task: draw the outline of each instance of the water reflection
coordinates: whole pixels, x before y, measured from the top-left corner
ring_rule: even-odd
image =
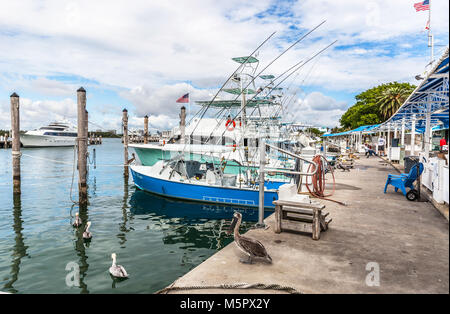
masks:
[[[13,213],[14,221],[13,228],[15,235],[15,244],[13,248],[12,260],[11,269],[11,279],[4,285],[4,289],[12,293],[17,293],[18,291],[13,287],[14,283],[18,280],[20,268],[21,259],[27,255],[26,249],[29,247],[24,244],[24,237],[22,232],[23,228],[22,212],[21,195],[19,194],[13,194]]]
[[[76,253],[79,258],[80,283],[79,289],[81,289],[80,293],[89,293],[88,287],[84,280],[87,275],[87,270],[88,272],[89,265],[87,261],[88,257],[86,254],[86,247],[89,247],[90,241],[86,242],[83,237],[83,233],[85,229],[88,218],[89,220],[87,206],[85,203],[84,205],[80,204],[79,207],[79,215],[83,223],[79,228],[75,229],[75,249]]]
[[[117,235],[121,248],[125,248],[125,244],[127,240],[126,237],[126,232],[127,234],[133,228],[127,228],[128,216],[127,210],[129,206],[128,207],[129,189],[129,177],[124,176],[123,179],[123,190],[122,213],[122,221],[119,226],[120,231]]]
[[[243,216],[242,232],[244,232],[254,225],[258,218],[258,211],[254,209],[243,207],[204,204],[192,202],[184,202],[162,197],[139,190],[136,190],[132,195],[130,201],[131,206],[130,210],[133,215],[141,216],[145,219],[151,219],[149,227],[161,229],[163,233],[163,243],[169,245],[174,244],[178,244],[180,249],[187,251],[202,248],[218,250],[232,241],[231,237],[227,236],[225,232],[228,228],[229,223],[235,211],[241,212]],[[183,263],[190,263],[185,258],[183,258]],[[266,215],[270,215],[267,211]]]

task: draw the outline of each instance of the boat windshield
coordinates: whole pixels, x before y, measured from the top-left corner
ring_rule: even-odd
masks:
[[[49,130],[62,131],[66,129],[63,127],[41,127],[40,130]]]

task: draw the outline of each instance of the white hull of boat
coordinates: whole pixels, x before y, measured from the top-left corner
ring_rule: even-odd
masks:
[[[76,142],[76,137],[57,136],[41,135],[36,135],[24,134],[20,136],[20,140],[24,148],[25,147],[65,147],[74,146]]]

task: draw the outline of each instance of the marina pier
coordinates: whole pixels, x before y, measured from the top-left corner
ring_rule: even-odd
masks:
[[[323,0],[213,1],[185,0],[161,4],[154,1],[43,1],[39,6],[21,1],[0,1],[0,175],[0,294],[149,294],[167,310],[225,310],[257,310],[253,300],[264,300],[265,310],[276,313],[288,298],[297,310],[304,297],[287,298],[281,294],[449,294],[449,286],[449,18],[449,1],[343,1]]]
[[[449,263],[448,254],[449,228],[447,219],[428,202],[407,202],[402,195],[391,191],[386,194],[381,194],[388,173],[396,173],[395,169],[381,158],[361,158],[356,163],[352,172],[336,171],[337,186],[333,199],[346,201],[347,207],[328,201],[322,201],[333,220],[328,230],[321,235],[320,241],[314,241],[310,236],[284,232],[276,235],[274,214],[264,220],[270,228],[249,230],[245,235],[261,241],[273,259],[273,265],[261,263],[246,265],[239,262],[239,252],[236,245],[232,243],[171,284],[164,293],[287,293],[279,290],[241,289],[196,289],[192,287],[205,286],[233,285],[239,283],[271,285],[275,284],[286,287],[291,287],[301,293],[342,293],[346,294],[361,293],[449,293]],[[379,266],[379,285],[370,286],[367,280],[374,269],[374,264]]]

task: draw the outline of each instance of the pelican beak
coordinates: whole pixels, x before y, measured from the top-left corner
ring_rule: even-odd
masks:
[[[233,217],[232,222],[231,222],[229,230],[227,231],[227,235],[229,235],[233,232],[237,222],[237,218],[235,217]]]

